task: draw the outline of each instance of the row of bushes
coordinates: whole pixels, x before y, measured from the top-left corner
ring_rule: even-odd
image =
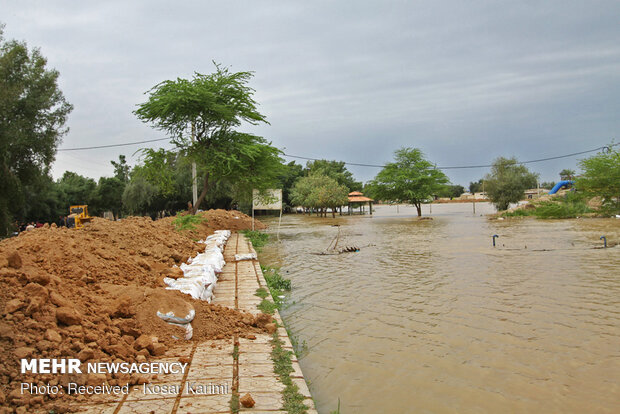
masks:
[[[529,205],[531,207],[520,208],[510,212],[503,213],[503,217],[517,217],[534,216],[543,219],[560,219],[581,217],[585,215],[589,215],[596,212],[588,206],[587,201],[583,196],[578,193],[570,193],[562,197],[558,197],[552,200],[548,200],[536,202]]]

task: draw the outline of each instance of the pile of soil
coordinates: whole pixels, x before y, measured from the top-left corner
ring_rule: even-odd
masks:
[[[21,358],[78,358],[83,361],[109,362],[114,361],[140,362],[162,354],[177,340],[172,337],[183,338],[183,330],[165,322],[156,316],[156,312],[165,308],[179,309],[178,304],[195,309],[197,314],[193,322],[194,340],[246,336],[265,330],[263,319],[227,308],[192,300],[190,296],[174,291],[165,290],[162,278],[175,272],[173,265],[182,263],[204,249],[204,245],[193,241],[205,237],[218,229],[238,230],[251,228],[251,218],[237,211],[214,210],[201,213],[206,219],[195,232],[179,232],[174,229],[172,217],[155,221],[142,217],[132,217],[115,222],[96,218],[82,230],[45,226],[0,242],[0,344],[3,350],[0,366],[0,406],[45,407],[63,411],[63,405],[47,399],[53,396],[20,394],[20,382],[57,383],[65,385],[68,381],[93,385],[107,381],[111,385],[137,384],[149,380],[138,375],[114,374],[100,375],[84,374],[75,376],[19,374],[19,363]],[[256,228],[265,228],[263,224],[257,221]]]

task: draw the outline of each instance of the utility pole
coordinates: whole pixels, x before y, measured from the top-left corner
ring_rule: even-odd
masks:
[[[196,163],[193,159],[192,164],[192,189],[193,201],[192,205],[195,211],[195,207],[197,202],[198,195],[197,190],[197,178]],[[191,136],[192,144],[195,140],[195,125],[193,121],[192,120],[191,127]]]

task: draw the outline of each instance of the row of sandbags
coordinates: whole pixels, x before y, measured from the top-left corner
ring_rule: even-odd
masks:
[[[218,230],[201,242],[205,244],[205,251],[192,258],[189,259],[187,263],[183,263],[180,267],[183,272],[184,277],[178,279],[170,278],[164,278],[164,282],[168,285],[167,289],[173,290],[177,290],[190,295],[195,299],[205,300],[210,303],[213,298],[213,290],[217,282],[218,274],[221,273],[225,263],[223,255],[223,251],[226,243],[231,234],[230,230]]]

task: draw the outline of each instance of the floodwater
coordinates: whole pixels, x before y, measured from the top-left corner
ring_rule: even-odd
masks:
[[[491,221],[479,214],[493,212],[491,205],[477,203],[475,216],[471,204],[432,205],[432,220],[417,221],[412,207],[377,206],[375,215],[329,218],[289,215],[283,217],[279,241],[266,246],[260,257],[262,264],[280,266],[284,276],[292,279],[293,289],[281,314],[293,335],[308,347],[299,360],[320,414],[335,410],[340,399],[341,413],[617,413],[620,401],[620,247],[601,249],[600,235],[606,235],[609,242],[620,242],[620,219],[583,219],[548,221],[530,219]],[[365,246],[359,252],[328,256],[311,254],[325,249],[338,232],[334,224],[341,225],[341,245]],[[269,219],[272,234],[276,232],[277,220]],[[493,249],[491,235],[500,235]],[[424,206],[423,214],[428,215],[430,206]]]

